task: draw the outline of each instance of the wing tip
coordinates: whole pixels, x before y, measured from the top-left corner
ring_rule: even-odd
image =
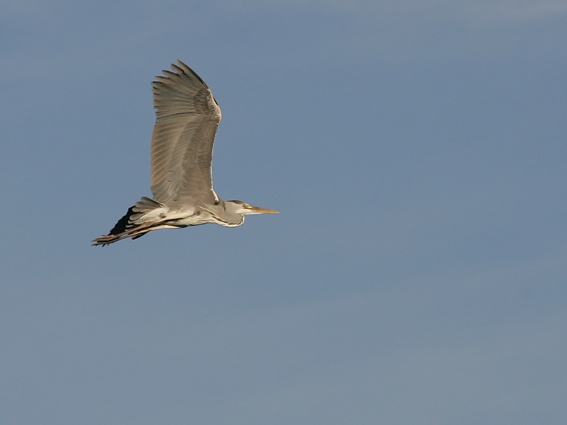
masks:
[[[173,64],[171,64],[171,68],[175,71],[179,73],[179,71],[184,74],[190,77],[193,76],[197,78],[204,87],[209,88],[208,86],[200,76],[191,68],[179,59],[177,59],[177,65]]]

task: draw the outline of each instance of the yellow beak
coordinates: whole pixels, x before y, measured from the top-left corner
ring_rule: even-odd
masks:
[[[267,209],[255,207],[251,207],[250,209],[253,213],[260,214],[279,214],[279,212],[274,210]]]

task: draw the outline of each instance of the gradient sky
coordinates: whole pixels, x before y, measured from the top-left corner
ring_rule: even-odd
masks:
[[[522,425],[567,423],[567,77],[567,3],[563,0],[518,1],[508,0],[417,0],[81,1],[3,0],[0,10],[1,169],[0,423],[10,425],[148,425],[152,424],[247,425],[428,425]],[[213,225],[155,233],[102,248],[90,246],[90,240],[104,234],[149,188],[149,146],[154,119],[150,82],[179,57],[208,83],[224,112],[213,159],[215,188],[220,197],[282,211],[279,216],[251,216],[241,228],[228,229]]]

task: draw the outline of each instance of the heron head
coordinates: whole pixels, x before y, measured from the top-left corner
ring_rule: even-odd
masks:
[[[274,210],[266,209],[252,206],[242,201],[233,200],[231,201],[227,201],[227,203],[232,205],[235,213],[246,215],[255,214],[278,214],[279,212]]]

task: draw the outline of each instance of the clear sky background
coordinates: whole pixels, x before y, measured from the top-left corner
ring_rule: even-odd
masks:
[[[0,274],[0,424],[82,425],[217,424],[254,425],[499,424],[567,424],[567,3],[563,0],[416,0],[74,1],[3,0],[0,10],[1,239]],[[149,146],[154,119],[150,82],[179,57],[208,83],[224,112],[213,159],[215,188],[220,197],[282,211],[279,216],[252,216],[237,230],[210,225],[173,231],[165,230],[102,248],[89,246],[92,239],[104,234],[149,188]]]

